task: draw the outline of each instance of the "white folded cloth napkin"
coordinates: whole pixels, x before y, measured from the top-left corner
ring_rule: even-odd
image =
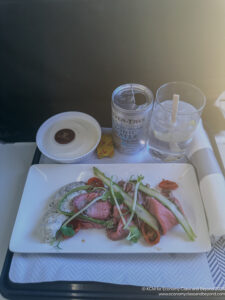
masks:
[[[174,288],[191,288],[195,289],[204,288],[213,289],[215,286],[210,271],[207,259],[205,252],[204,254],[112,254],[60,254],[14,254],[10,270],[9,277],[11,281],[19,283],[28,283],[58,281],[90,281],[129,285]]]

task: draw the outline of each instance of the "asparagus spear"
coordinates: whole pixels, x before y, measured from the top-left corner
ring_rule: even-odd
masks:
[[[190,240],[194,240],[196,236],[193,230],[188,222],[186,218],[180,211],[174,203],[157,191],[146,186],[141,183],[140,182],[139,189],[139,190],[143,192],[149,196],[154,198],[158,200],[161,204],[171,211],[176,218],[179,223],[183,228],[187,234],[190,239]]]
[[[142,205],[138,204],[136,204],[135,213],[136,211],[137,216],[155,230],[158,231],[159,231],[159,227],[157,221],[154,216],[149,213]],[[133,201],[132,197],[125,192],[123,190],[118,184],[114,183],[113,184],[113,188],[115,192],[119,192],[122,196],[124,199],[125,204],[132,210],[133,202]],[[100,178],[103,182],[105,184],[110,187],[110,180],[109,178],[105,176],[105,174],[95,167],[93,167],[93,171],[96,177]]]
[[[137,180],[136,187],[135,185],[134,198],[132,207],[132,211],[130,217],[127,222],[124,228],[125,230],[128,227],[133,218],[135,211],[135,210],[137,203],[137,198],[138,188],[140,184],[142,179],[144,178],[143,176],[139,176]]]

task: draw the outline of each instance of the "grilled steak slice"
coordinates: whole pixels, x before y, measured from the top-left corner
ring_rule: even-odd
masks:
[[[78,211],[82,209],[84,207],[91,201],[100,195],[96,192],[91,192],[93,193],[85,193],[77,196],[73,198],[73,205],[75,210]]]
[[[112,229],[108,229],[107,231],[107,235],[109,239],[116,241],[116,240],[120,240],[126,238],[129,234],[129,229],[124,229],[124,224],[122,220],[122,218],[121,217],[119,221],[116,225],[116,228]],[[125,214],[124,217],[125,221],[127,222],[130,216],[130,214]],[[134,220],[132,220],[129,225],[129,227],[135,225]]]
[[[145,207],[151,214],[155,216],[159,223],[161,229],[161,233],[164,234],[165,234],[173,227],[178,224],[177,220],[171,211],[169,210],[164,206],[157,200],[154,198],[147,196],[145,198]],[[183,214],[183,211],[179,202],[176,198],[172,197],[174,198],[169,199],[174,202]]]
[[[129,231],[127,228],[126,230],[123,228],[124,226],[122,219],[120,219],[119,223],[117,225],[116,230],[110,229],[111,230],[107,230],[107,237],[112,240],[115,241],[123,239],[127,237],[129,233]]]
[[[99,200],[88,208],[85,212],[86,215],[90,217],[102,220],[105,220],[109,218],[111,214],[112,205],[111,204],[109,201],[105,201]]]
[[[111,214],[112,205],[109,201],[105,201],[99,200],[86,209],[84,213],[88,216],[94,218],[98,219],[105,220],[109,218]],[[93,192],[91,193],[87,193],[76,196],[73,200],[74,210],[77,211],[81,210],[83,208],[90,202],[100,195],[101,194],[97,192]]]
[[[113,216],[115,223],[118,223],[121,217],[118,209],[116,205],[114,205],[113,208]],[[128,207],[124,204],[121,204],[120,207],[120,209],[122,213],[124,216],[127,215],[127,214],[129,211]]]

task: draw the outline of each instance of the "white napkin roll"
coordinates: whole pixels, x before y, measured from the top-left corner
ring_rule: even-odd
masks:
[[[224,169],[225,171],[225,130],[223,131],[222,131],[218,134],[215,136],[215,140],[218,148],[218,150],[220,154],[221,159],[223,163]]]
[[[193,154],[199,150],[206,148],[208,148],[212,150],[212,147],[209,139],[203,126],[202,120],[201,119],[196,129],[196,131],[194,135],[187,154],[188,158],[190,158]]]
[[[209,232],[212,237],[212,242],[214,237],[217,241],[217,239],[225,234],[225,180],[212,149],[211,144],[205,130],[204,129],[201,120],[194,136],[187,155],[189,159],[195,167],[196,169],[199,181],[199,185],[202,198],[208,223]]]
[[[203,178],[200,182],[200,190],[204,204],[205,209],[208,222],[209,233],[217,238],[221,237],[221,236],[225,235],[225,180],[221,174],[212,174]]]

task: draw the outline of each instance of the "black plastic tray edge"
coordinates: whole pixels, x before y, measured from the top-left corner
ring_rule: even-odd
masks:
[[[9,272],[13,256],[13,254],[8,248],[0,279],[0,291],[3,296],[8,299],[48,299],[52,298],[57,299],[160,299],[171,299],[172,293],[170,297],[167,293],[182,292],[182,290],[177,290],[165,289],[161,290],[150,287],[141,287],[126,285],[120,285],[95,282],[80,282],[64,281],[46,282],[22,284],[12,282],[9,278]],[[186,297],[185,293],[192,292],[192,298],[203,299],[208,298],[209,293],[213,296],[214,292],[219,296],[220,292],[224,292],[224,290],[218,291],[204,290],[205,295],[200,296],[198,291],[186,290],[185,291],[184,295],[177,296],[176,299],[182,299]],[[37,147],[31,164],[38,164],[40,159],[41,153]],[[221,293],[222,298],[225,299],[222,295]]]

